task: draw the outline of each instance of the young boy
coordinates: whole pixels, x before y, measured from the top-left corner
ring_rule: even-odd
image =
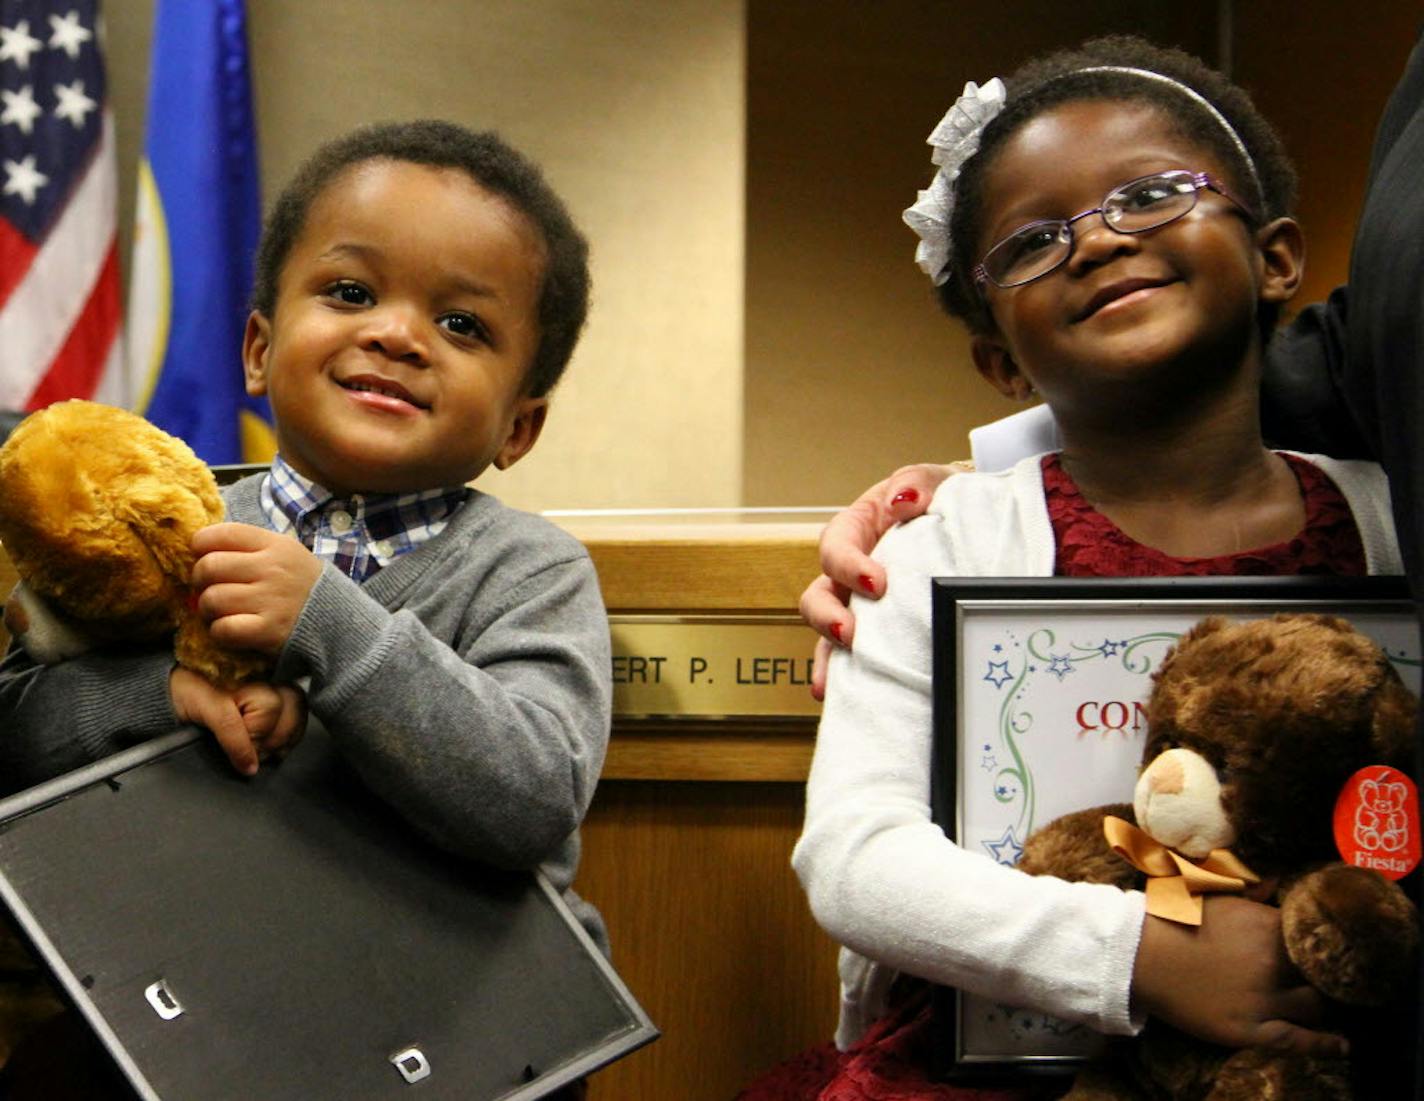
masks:
[[[280,452],[269,470],[226,488],[228,521],[197,533],[199,607],[220,642],[276,657],[275,684],[222,692],[161,654],[91,655],[41,668],[16,649],[0,668],[0,786],[21,788],[192,720],[213,728],[234,765],[246,774],[299,737],[304,720],[298,683],[344,757],[375,792],[443,848],[503,867],[541,867],[561,890],[570,886],[578,856],[577,828],[589,804],[607,743],[611,689],[607,624],[592,565],[580,544],[551,525],[466,486],[489,465],[506,468],[528,452],[542,431],[550,391],[566,366],[585,318],[588,292],[587,245],[538,170],[495,136],[429,121],[366,127],[321,148],[300,170],[273,207],[259,251],[253,303],[242,350],[248,391],[271,399]],[[597,941],[605,939],[593,908],[570,899]]]

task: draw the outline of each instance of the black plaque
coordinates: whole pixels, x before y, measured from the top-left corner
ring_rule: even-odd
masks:
[[[338,758],[327,734],[317,725],[287,761],[248,780],[236,776],[205,733],[181,731],[0,803],[0,895],[34,948],[140,1097],[166,1099],[404,1098],[531,1099],[543,1096],[656,1038],[656,1030],[556,892],[541,876],[499,871],[442,854],[366,791]]]

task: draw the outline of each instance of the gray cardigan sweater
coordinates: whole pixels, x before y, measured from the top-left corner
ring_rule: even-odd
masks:
[[[308,678],[309,709],[328,728],[338,749],[370,788],[443,849],[505,868],[542,868],[557,888],[568,892],[578,860],[578,826],[589,805],[607,746],[611,698],[611,665],[607,622],[593,567],[580,543],[546,521],[474,491],[441,533],[359,585],[327,564],[278,660],[277,682]],[[167,687],[171,653],[91,654],[49,668],[35,665],[16,647],[0,666],[0,789],[12,792],[176,727]],[[229,520],[266,526],[258,502],[259,474],[225,489]],[[602,928],[591,907],[570,898],[585,924],[603,944]]]

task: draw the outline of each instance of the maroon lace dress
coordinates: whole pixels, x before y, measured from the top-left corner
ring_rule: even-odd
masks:
[[[1294,456],[1284,455],[1300,484],[1307,523],[1297,536],[1285,542],[1237,554],[1200,558],[1175,558],[1134,541],[1084,499],[1054,453],[1042,459],[1045,495],[1056,544],[1056,575],[1074,577],[1122,577],[1322,574],[1361,575],[1366,572],[1363,546],[1350,509],[1342,494],[1320,469]],[[768,1072],[738,1095],[737,1101],[1037,1101],[1062,1094],[1065,1084],[988,1089],[929,1081],[931,1031],[928,983],[903,977],[892,992],[890,1010],[846,1053],[837,1052],[831,1043],[808,1050]]]
[[[1274,545],[1235,554],[1198,558],[1175,558],[1131,539],[1084,499],[1054,453],[1044,457],[1042,465],[1046,499],[1056,544],[1055,574],[1070,577],[1247,576],[1310,574],[1362,575],[1366,572],[1363,546],[1347,501],[1322,470],[1292,455],[1283,455],[1299,482],[1306,511],[1306,525],[1294,538]]]

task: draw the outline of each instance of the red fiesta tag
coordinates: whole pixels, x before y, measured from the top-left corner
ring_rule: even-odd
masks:
[[[1421,849],[1418,796],[1415,784],[1407,775],[1386,766],[1369,766],[1358,771],[1346,782],[1337,799],[1333,820],[1335,840],[1342,859],[1351,865],[1372,869],[1393,880],[1401,879],[1420,863]]]

